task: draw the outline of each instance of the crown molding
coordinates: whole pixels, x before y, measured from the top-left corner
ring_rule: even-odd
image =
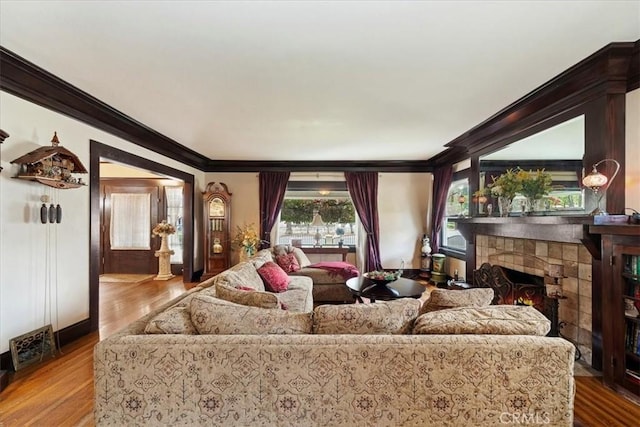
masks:
[[[402,160],[384,161],[247,161],[213,160],[208,162],[203,170],[206,172],[269,172],[280,171],[303,172],[334,172],[355,171],[394,172],[431,172],[433,169],[428,161],[424,160],[414,160],[406,161]]]

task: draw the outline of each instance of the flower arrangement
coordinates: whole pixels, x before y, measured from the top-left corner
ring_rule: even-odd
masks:
[[[521,192],[525,197],[533,199],[540,199],[552,190],[552,179],[550,174],[543,170],[545,169],[533,171],[525,171],[519,168],[517,174],[522,184]]]
[[[498,178],[492,177],[493,182],[490,185],[490,190],[493,197],[503,197],[509,199],[513,199],[517,193],[522,190],[522,183],[521,178],[518,174],[518,171],[514,171],[513,169],[509,169],[502,174]]]
[[[153,235],[174,234],[176,231],[175,227],[171,224],[166,222],[166,220],[162,220],[160,224],[159,222],[152,230]]]
[[[237,226],[237,231],[235,236],[232,240],[232,242],[245,252],[247,255],[251,256],[257,251],[258,245],[261,241],[258,236],[258,234],[255,229],[253,224],[246,225],[246,223],[243,227]]]

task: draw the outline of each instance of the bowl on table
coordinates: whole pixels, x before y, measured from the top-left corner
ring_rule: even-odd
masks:
[[[396,281],[402,273],[400,269],[396,271],[373,271],[364,273],[362,276],[378,285],[385,285],[392,282]]]

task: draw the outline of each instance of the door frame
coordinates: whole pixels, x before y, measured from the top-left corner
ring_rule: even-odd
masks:
[[[194,272],[193,244],[194,240],[194,176],[190,174],[130,153],[107,145],[94,140],[90,140],[90,173],[89,180],[90,202],[90,255],[89,278],[89,319],[91,331],[97,331],[99,327],[99,295],[101,214],[100,195],[100,159],[106,159],[147,170],[165,176],[181,180],[184,184],[184,205],[183,240],[184,244],[183,257],[183,281],[187,283],[191,282]]]

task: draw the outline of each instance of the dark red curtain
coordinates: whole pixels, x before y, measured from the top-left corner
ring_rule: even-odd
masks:
[[[433,195],[433,213],[432,220],[431,243],[432,253],[436,253],[439,251],[440,245],[441,230],[446,212],[446,201],[449,189],[452,181],[453,173],[453,168],[450,166],[444,166],[434,170]]]
[[[261,248],[265,248],[270,246],[270,233],[278,217],[279,212],[282,206],[290,174],[290,172],[259,172],[259,197],[260,219],[260,237],[262,241]]]
[[[348,190],[360,220],[367,234],[365,253],[365,271],[370,271],[382,269],[380,257],[379,240],[379,223],[377,203],[378,183],[378,172],[345,172],[345,178]]]

